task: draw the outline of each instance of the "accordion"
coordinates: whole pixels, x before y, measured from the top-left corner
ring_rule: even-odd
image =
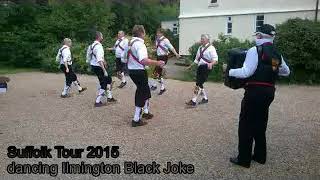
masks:
[[[232,77],[231,78],[228,74],[230,69],[231,69],[241,68],[242,67],[246,57],[247,51],[247,49],[235,48],[228,51],[227,68],[226,68],[224,80],[224,85],[230,88],[235,89],[243,88],[245,85],[247,81],[247,79],[243,79]]]

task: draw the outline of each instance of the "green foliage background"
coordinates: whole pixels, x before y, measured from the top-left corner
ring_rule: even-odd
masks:
[[[286,59],[291,69],[290,82],[293,83],[316,84],[320,84],[320,22],[316,22],[308,20],[296,19],[291,19],[285,23],[277,26],[277,34],[276,38],[275,43]]]
[[[162,19],[177,17],[178,3],[172,3],[160,4],[155,0],[145,1],[141,0],[133,2],[134,1],[77,0],[50,0],[48,4],[42,5],[31,3],[24,3],[4,5],[0,3],[0,27],[1,31],[0,38],[1,42],[0,51],[0,66],[11,67],[35,68],[51,72],[55,72],[59,71],[55,58],[57,51],[61,46],[62,39],[69,36],[73,41],[72,53],[74,60],[74,67],[77,72],[84,73],[89,73],[87,64],[85,62],[85,55],[87,47],[91,44],[94,39],[94,34],[97,30],[103,33],[105,39],[103,43],[104,47],[112,47],[116,39],[116,35],[119,30],[124,30],[130,35],[132,27],[136,24],[141,24],[145,26],[148,36],[146,41],[150,49],[153,44],[154,35],[156,30],[159,26]],[[106,58],[110,67],[110,72],[114,67],[114,57],[113,52],[106,52]]]

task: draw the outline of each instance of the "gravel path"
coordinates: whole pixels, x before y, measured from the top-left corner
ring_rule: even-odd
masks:
[[[234,91],[225,87],[221,84],[207,83],[206,87],[209,93],[210,104],[193,109],[185,109],[184,102],[189,99],[192,94],[193,83],[171,80],[167,81],[168,90],[164,96],[153,95],[151,103],[151,110],[155,117],[144,127],[134,128],[130,127],[134,106],[133,102],[135,89],[131,81],[125,89],[116,89],[113,96],[118,99],[119,103],[101,108],[94,108],[93,104],[96,94],[96,85],[97,81],[95,77],[83,75],[79,76],[80,82],[89,88],[83,95],[78,95],[74,92],[73,97],[66,99],[60,99],[59,95],[63,85],[63,74],[49,74],[37,72],[35,73],[24,73],[9,75],[11,79],[8,93],[0,96],[0,179],[42,180],[47,179],[55,179],[47,175],[9,175],[6,171],[7,165],[14,161],[18,163],[59,163],[67,160],[58,158],[46,159],[9,159],[6,154],[8,146],[13,145],[20,147],[31,145],[39,146],[44,145],[51,147],[58,145],[63,145],[70,148],[84,148],[89,145],[120,145],[120,157],[116,159],[66,159],[73,163],[84,161],[88,163],[98,163],[102,162],[123,164],[124,161],[137,161],[141,163],[150,163],[154,160],[164,166],[167,161],[190,163],[195,165],[195,173],[191,175],[101,175],[99,179],[89,175],[63,175],[59,174],[57,179],[74,179],[78,180],[101,179],[253,179],[320,179],[320,97],[320,87],[292,86],[278,86],[275,100],[271,107],[267,134],[268,152],[267,164],[263,166],[254,162],[249,170],[234,166],[228,162],[228,158],[237,154],[237,131],[240,102],[243,95],[243,90]]]
[[[170,58],[166,66],[166,77],[170,79],[182,79],[184,74],[184,72],[186,68],[185,66],[179,66],[174,64],[177,63],[182,63],[185,61],[181,60],[179,61],[174,57],[172,58]]]

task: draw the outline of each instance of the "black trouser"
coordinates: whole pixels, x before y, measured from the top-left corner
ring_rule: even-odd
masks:
[[[208,69],[208,65],[206,64],[204,65],[202,65],[198,66],[196,78],[196,86],[197,86],[203,89],[203,84],[207,81],[210,70]]]
[[[246,163],[250,163],[252,156],[252,148],[253,140],[255,141],[254,154],[254,158],[260,162],[266,162],[266,131],[268,120],[269,107],[272,102],[274,98],[275,89],[274,87],[260,86],[249,86],[245,88],[244,98],[241,103],[241,109],[239,125],[238,133],[239,139],[239,143],[238,147],[239,153],[238,157],[240,161]]]
[[[140,107],[144,107],[145,103],[145,101],[151,98],[151,94],[150,89],[148,83],[148,78],[147,71],[145,70],[129,70],[129,75],[130,77],[137,87],[135,94],[135,106]]]
[[[112,83],[112,79],[110,75],[107,78],[104,74],[103,69],[99,66],[91,66],[93,72],[95,73],[99,80],[101,89],[102,89],[106,90],[107,84],[111,84]]]
[[[77,77],[75,73],[74,73],[71,65],[68,65],[69,72],[67,74],[66,69],[66,68],[64,64],[62,64],[60,65],[60,69],[63,73],[64,71],[66,82],[66,86],[69,86],[70,87],[72,83],[72,82],[77,81]],[[78,81],[79,85],[81,84]]]
[[[154,70],[154,74],[158,75],[156,77],[160,78],[164,75],[162,74],[163,68],[162,67],[156,66]],[[168,56],[167,55],[163,56],[157,56],[157,61],[164,61],[165,63],[166,64],[167,64],[168,58]]]
[[[123,63],[121,60],[121,58],[116,58],[116,72],[120,72],[121,73],[126,71],[126,67],[125,69],[126,66],[126,63]]]

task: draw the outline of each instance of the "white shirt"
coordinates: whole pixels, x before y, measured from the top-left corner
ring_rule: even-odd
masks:
[[[210,45],[204,52],[202,57],[208,60],[209,62],[218,61],[218,55],[214,46]],[[209,63],[204,60],[204,59],[200,58],[200,51],[203,51],[208,44],[204,45],[206,46],[200,46],[197,52],[196,57],[194,61],[194,63],[198,64],[198,66],[207,64]],[[200,60],[199,62],[199,57],[200,59]]]
[[[169,54],[169,50],[173,49],[173,47],[169,40],[163,36],[161,37],[160,38],[156,40],[157,54],[159,56],[164,56]],[[159,44],[161,47],[158,47],[158,40],[160,40],[160,43]],[[165,49],[160,48],[163,47]]]
[[[90,61],[90,65],[95,66],[100,66],[99,62],[101,61],[104,62],[104,50],[102,44],[98,41],[94,41],[94,43],[89,46],[87,50],[87,60],[88,64]]]
[[[130,42],[131,43],[136,40],[139,40],[132,45],[131,50],[132,54],[137,58],[139,62],[138,62],[131,56],[128,57],[128,69],[131,70],[135,70],[139,69],[143,70],[145,69],[144,65],[140,64],[141,62],[142,64],[142,60],[148,58],[148,54],[146,45],[144,44],[144,40],[140,38],[134,36]],[[128,51],[129,49],[131,47],[128,47]]]
[[[235,77],[238,78],[247,78],[253,75],[255,72],[257,68],[258,64],[258,58],[259,60],[257,49],[256,47],[251,47],[253,48],[249,49],[246,55],[246,59],[245,60],[242,68],[232,69],[229,70],[229,76]],[[286,63],[285,62],[282,56],[281,55],[282,61],[282,62],[279,68],[279,73],[277,73],[281,76],[287,76],[290,74],[290,70]]]
[[[59,49],[56,57],[56,61],[59,62],[61,63],[59,64],[65,64],[66,61],[68,65],[72,65],[72,59],[71,54],[70,47],[66,45],[63,45],[62,48]]]
[[[128,39],[124,37],[122,37],[120,42],[120,39],[117,40],[113,48],[113,49],[115,52],[116,59],[117,58],[121,58],[124,51],[127,48],[128,44]]]

